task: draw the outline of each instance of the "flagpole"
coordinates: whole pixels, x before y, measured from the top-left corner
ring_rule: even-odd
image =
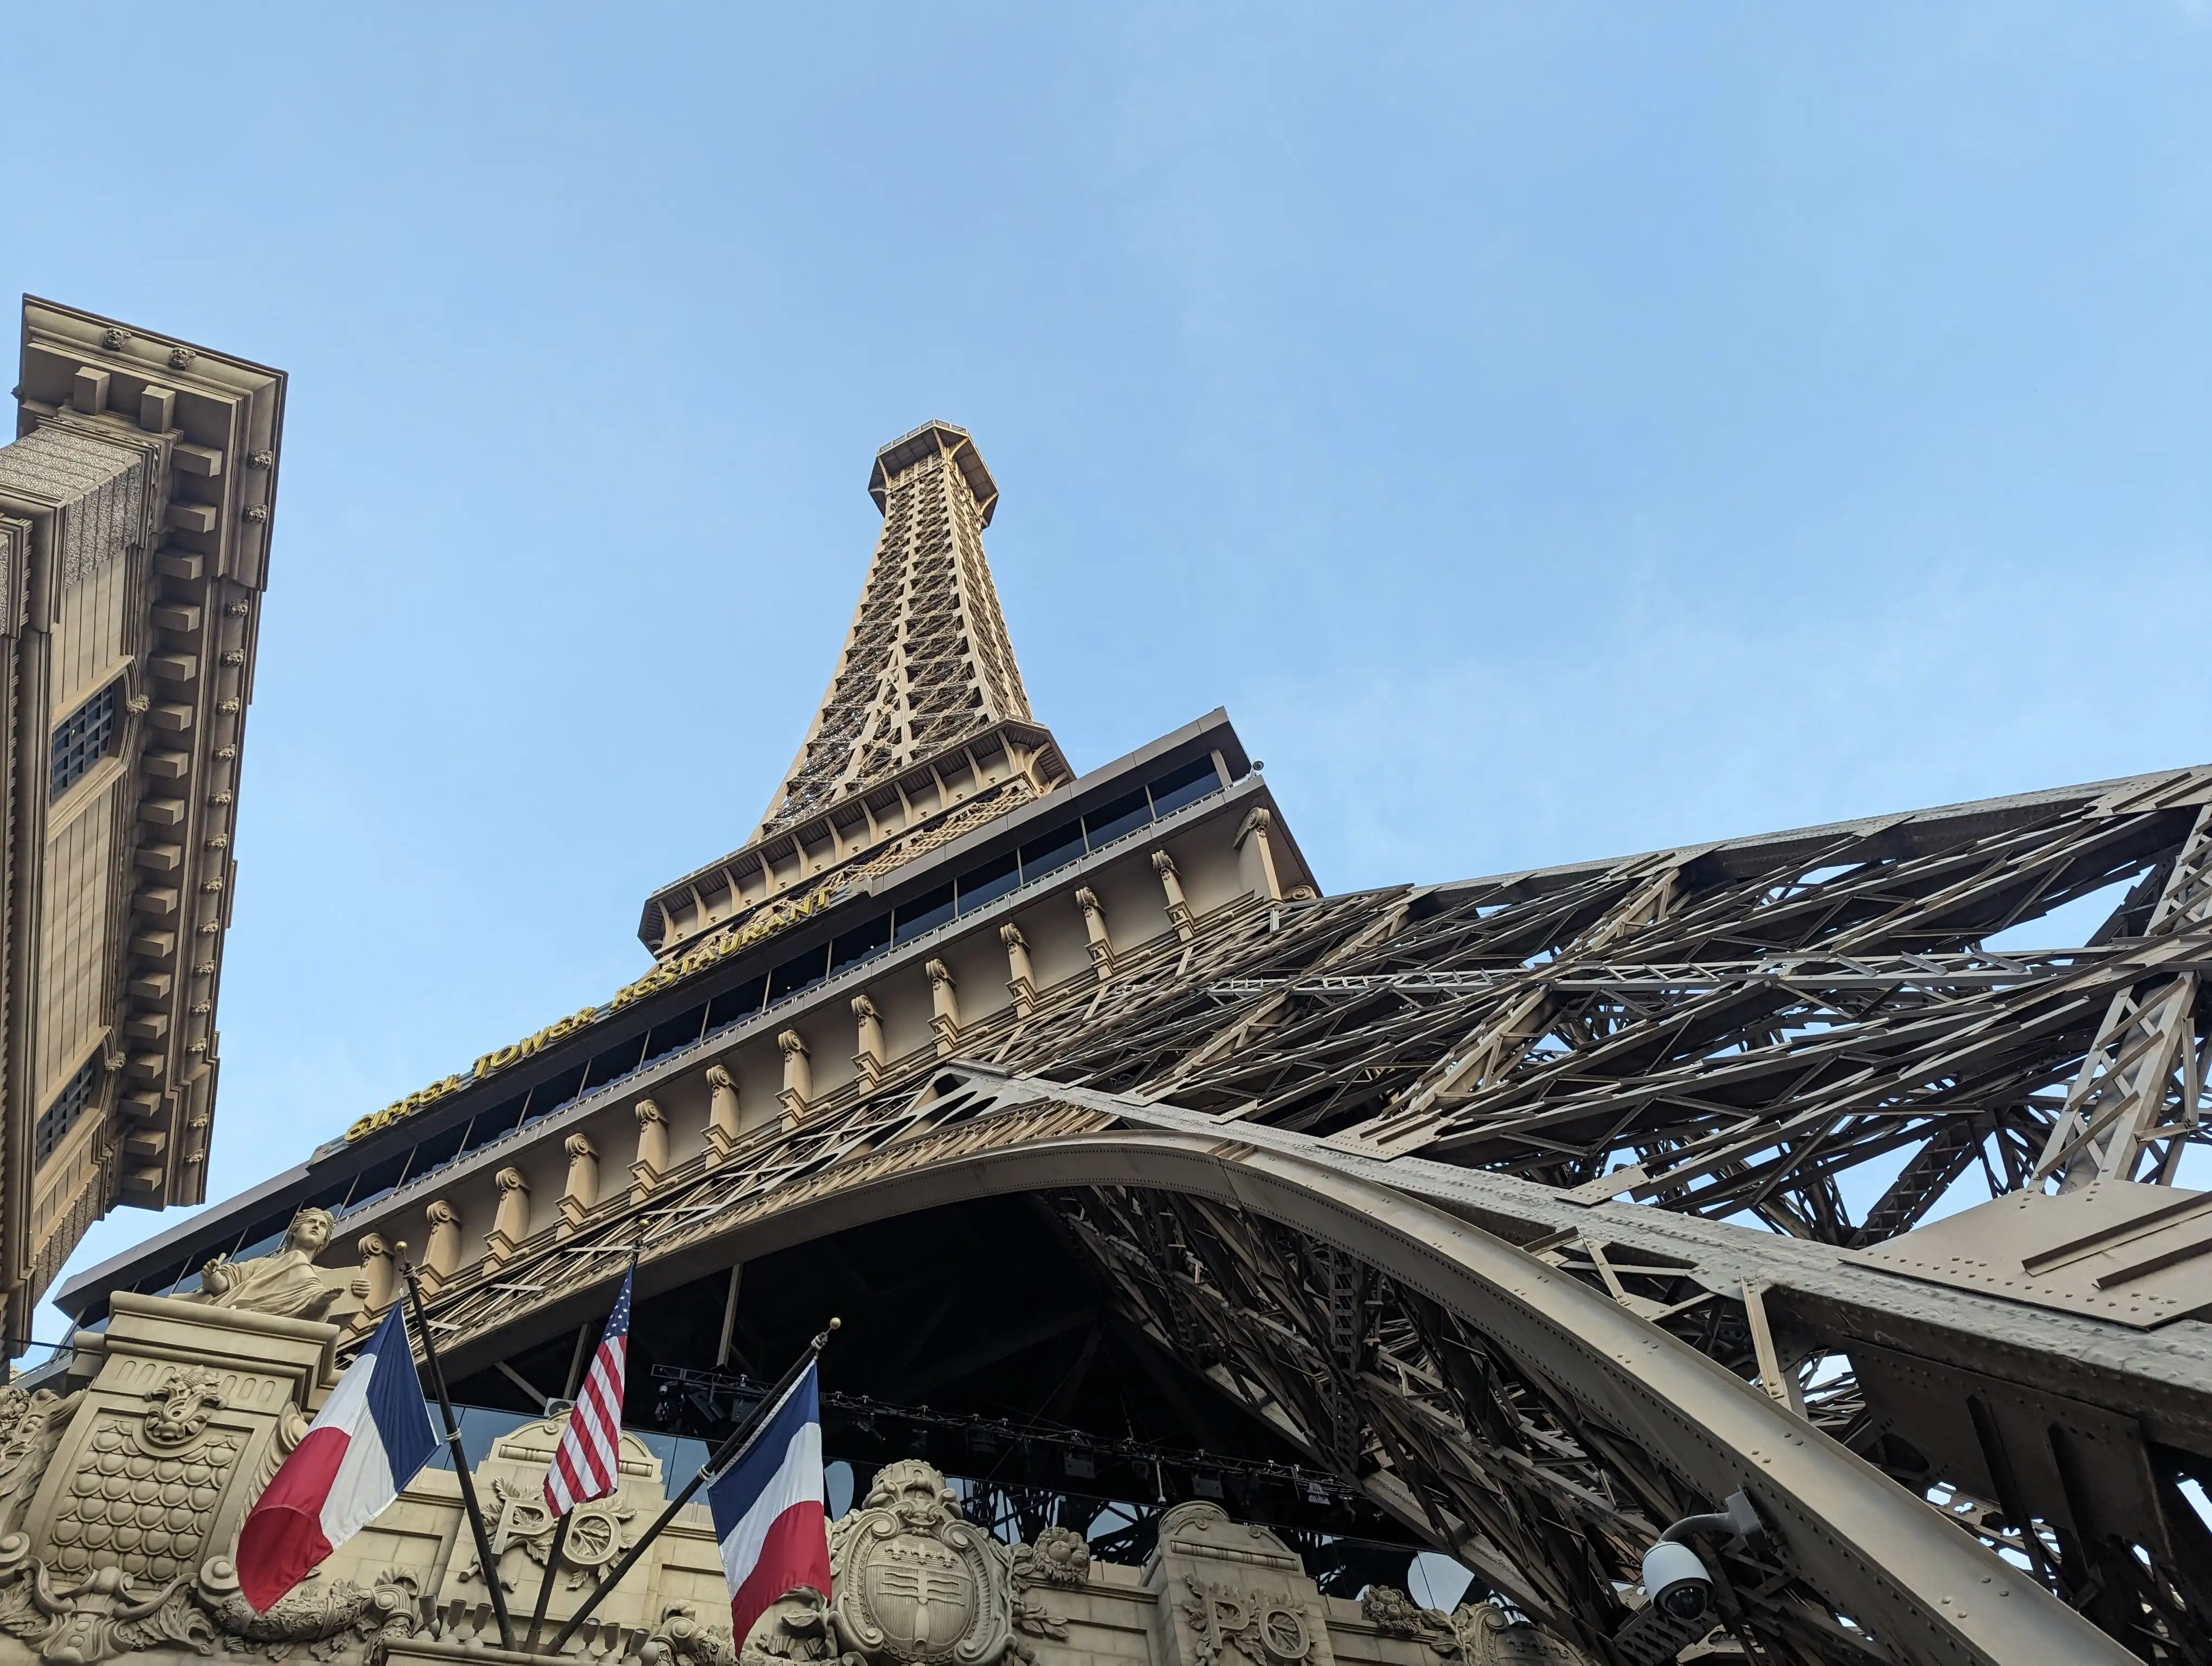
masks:
[[[755,1408],[751,1415],[718,1447],[700,1470],[696,1472],[555,1637],[547,1651],[558,1656],[574,1634],[702,1484],[719,1475],[741,1452],[802,1374],[813,1363],[842,1322],[833,1316],[823,1331],[817,1335]],[[744,1639],[733,1639],[732,1650],[742,1651]]]
[[[405,1258],[405,1243],[396,1245],[416,1324],[447,1432],[447,1441],[489,1596],[500,1628],[502,1648],[512,1651],[515,1646],[514,1630],[506,1605],[499,1571],[465,1457],[461,1435],[434,1346],[414,1265]]]
[[[575,1511],[574,1506],[560,1513],[548,1554],[525,1644],[525,1651],[534,1653],[550,1603],[551,1590]],[[572,1355],[571,1367],[566,1387],[566,1396],[571,1404],[571,1418],[587,1356],[580,1346]],[[629,1272],[634,1277],[645,1236],[641,1220],[637,1241],[632,1247]]]

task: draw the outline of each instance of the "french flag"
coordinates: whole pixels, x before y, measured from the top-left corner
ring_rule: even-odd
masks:
[[[817,1368],[811,1364],[775,1408],[740,1457],[709,1484],[709,1502],[731,1599],[733,1648],[741,1651],[751,1625],[780,1596],[803,1585],[830,1596],[830,1581]]]
[[[438,1442],[422,1394],[399,1303],[396,1302],[368,1343],[337,1383],[310,1428],[273,1477],[241,1528],[234,1561],[241,1591],[256,1612],[266,1612],[313,1569],[392,1503],[435,1450]]]

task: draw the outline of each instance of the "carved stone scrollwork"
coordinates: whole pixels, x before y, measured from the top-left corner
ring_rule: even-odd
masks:
[[[598,1151],[591,1139],[580,1131],[569,1134],[562,1146],[569,1161],[563,1195],[559,1201],[560,1218],[559,1236],[567,1237],[580,1226],[598,1201],[599,1181]]]
[[[216,1372],[204,1365],[173,1368],[161,1383],[147,1395],[149,1408],[142,1430],[146,1445],[158,1451],[186,1445],[204,1432],[214,1411],[224,1404]]]
[[[1041,1584],[1066,1589],[1080,1588],[1088,1582],[1091,1560],[1090,1545],[1081,1534],[1066,1527],[1050,1526],[1042,1529],[1033,1544],[1017,1547],[1012,1554],[1010,1576],[1016,1590]]]
[[[666,1116],[654,1099],[644,1097],[637,1101],[633,1110],[638,1127],[635,1157],[632,1165],[632,1202],[643,1202],[669,1169],[669,1147]]]
[[[1005,1547],[958,1515],[956,1499],[940,1473],[919,1460],[901,1460],[879,1469],[863,1505],[837,1523],[830,1550],[835,1596],[831,1612],[839,1644],[872,1662],[989,1666],[1006,1652],[1012,1638],[1013,1596]]]
[[[634,1541],[635,1509],[623,1504],[619,1495],[580,1505],[571,1514],[569,1531],[562,1546],[561,1562],[567,1590],[574,1590],[596,1583]],[[493,1499],[489,1530],[495,1558],[501,1558],[508,1548],[520,1547],[532,1561],[542,1567],[548,1562],[557,1523],[539,1491],[513,1487],[505,1480],[495,1478],[490,1484]],[[472,1550],[457,1578],[465,1582],[483,1578],[482,1564]],[[515,1580],[502,1575],[502,1589],[514,1590]]]
[[[1486,1602],[1461,1605],[1446,1621],[1460,1645],[1460,1657],[1465,1666],[1590,1666],[1589,1658],[1571,1645],[1524,1623],[1516,1623],[1497,1603]]]
[[[1101,900],[1088,886],[1079,888],[1074,895],[1083,917],[1086,937],[1086,950],[1097,976],[1103,979],[1111,976],[1115,969],[1114,951]]]
[[[739,1097],[735,1078],[725,1065],[719,1063],[710,1066],[705,1074],[710,1094],[708,1141],[714,1162],[725,1161],[735,1152],[739,1139]]]
[[[950,1057],[957,1050],[962,1029],[956,979],[942,959],[933,958],[926,963],[924,970],[931,985],[933,1008],[931,1025],[939,1057]]]
[[[0,1541],[0,1632],[35,1646],[43,1666],[94,1666],[125,1652],[182,1645],[203,1655],[212,1652],[215,1634],[210,1620],[191,1602],[186,1576],[179,1575],[145,1593],[118,1567],[100,1567],[77,1584],[58,1588],[42,1563],[27,1557],[27,1541],[20,1535]]]
[[[527,1178],[517,1169],[511,1166],[500,1170],[494,1181],[500,1195],[494,1229],[486,1237],[486,1257],[495,1266],[509,1258],[529,1235],[530,1199]]]
[[[1187,943],[1196,934],[1194,920],[1181,884],[1179,871],[1172,856],[1165,848],[1153,851],[1151,860],[1152,865],[1163,886],[1165,901],[1165,910],[1181,940]]]
[[[802,1586],[786,1593],[768,1608],[749,1631],[736,1657],[739,1666],[866,1666],[863,1657],[845,1648],[823,1595]],[[703,1651],[718,1645],[720,1639],[703,1629],[681,1637],[670,1620],[665,1617],[661,1627],[639,1651],[645,1666],[724,1666],[728,1654],[710,1655]],[[667,1656],[647,1655],[647,1651],[665,1639]]]
[[[1291,1600],[1268,1598],[1230,1582],[1190,1578],[1184,1581],[1187,1596],[1182,1608],[1197,1639],[1196,1657],[1201,1666],[1219,1666],[1232,1652],[1254,1666],[1293,1666],[1307,1659],[1312,1650],[1311,1632],[1301,1606]]]
[[[1017,923],[1010,921],[1000,925],[1000,936],[1008,957],[1009,968],[1008,989],[1014,1000],[1018,1018],[1026,1019],[1034,1011],[1037,1003],[1034,970],[1025,936]]]
[[[388,1572],[367,1588],[347,1579],[302,1584],[265,1613],[256,1613],[240,1591],[234,1567],[228,1559],[216,1558],[204,1565],[190,1594],[224,1642],[258,1650],[271,1658],[281,1658],[290,1645],[307,1645],[314,1658],[327,1661],[344,1651],[368,1660],[380,1655],[382,1644],[415,1633],[419,1626],[416,1585],[411,1575]]]
[[[783,1084],[778,1097],[784,1110],[781,1125],[785,1132],[795,1130],[803,1120],[813,1097],[811,1054],[805,1039],[793,1029],[781,1032],[776,1039],[783,1057]]]
[[[45,1388],[29,1392],[13,1385],[0,1389],[0,1531],[11,1532],[21,1524],[21,1517],[44,1475],[66,1425],[84,1398],[82,1391],[63,1397]]]
[[[701,1622],[692,1604],[678,1602],[664,1607],[658,1627],[640,1645],[636,1654],[641,1666],[731,1666],[733,1657],[729,1642],[722,1633]]]

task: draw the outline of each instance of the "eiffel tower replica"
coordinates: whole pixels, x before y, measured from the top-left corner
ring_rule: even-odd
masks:
[[[1455,1557],[1503,1607],[1593,1663],[1674,1657],[1639,1560],[1669,1530],[1702,1555],[1712,1584],[1702,1657],[1844,1663],[2212,1657],[2212,1539],[2189,1496],[2212,1470],[2212,1196],[2179,1185],[2202,1138],[2212,768],[2197,768],[1484,878],[1326,893],[1234,727],[1219,709],[1080,776],[1032,715],[982,549],[999,489],[967,432],[932,422],[881,450],[868,482],[884,525],[823,707],[750,837],[646,899],[639,933],[654,964],[632,984],[342,1128],[305,1162],[70,1283],[58,1298],[88,1329],[140,1298],[192,1291],[210,1257],[264,1255],[306,1207],[334,1212],[354,1347],[398,1291],[393,1246],[415,1245],[458,1399],[512,1416],[558,1402],[635,1252],[631,1420],[661,1438],[711,1437],[832,1311],[847,1322],[827,1369],[826,1450],[859,1474],[919,1455],[960,1481],[969,1516],[1009,1538],[1073,1528],[1105,1560],[1155,1555],[1164,1509],[1214,1498],[1295,1546],[1330,1593],[1401,1583],[1415,1550]],[[2084,946],[2021,950],[2039,915],[2094,896],[2105,915]]]

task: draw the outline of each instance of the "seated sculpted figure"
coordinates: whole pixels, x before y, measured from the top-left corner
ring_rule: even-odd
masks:
[[[348,1279],[342,1273],[317,1268],[314,1259],[330,1242],[335,1219],[325,1209],[310,1208],[301,1211],[291,1222],[280,1248],[268,1255],[235,1264],[219,1254],[202,1267],[200,1290],[187,1298],[212,1306],[273,1316],[319,1319],[346,1288]]]

